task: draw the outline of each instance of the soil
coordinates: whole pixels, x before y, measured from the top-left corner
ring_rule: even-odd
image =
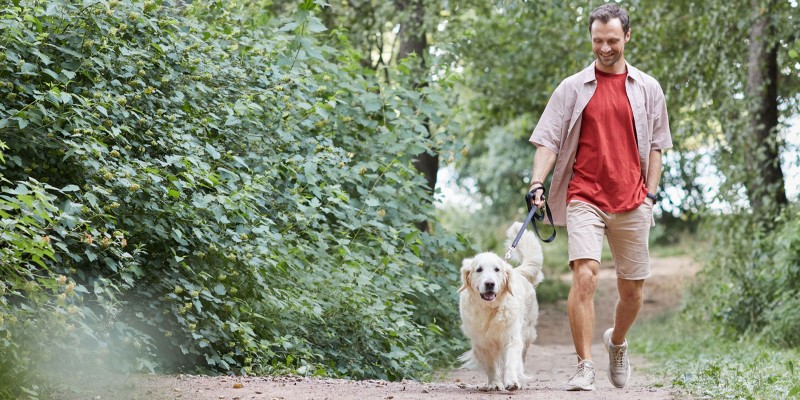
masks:
[[[128,377],[124,379],[93,379],[94,384],[88,385],[79,384],[56,397],[63,400],[82,399],[106,400],[151,399],[234,400],[257,399],[275,400],[314,399],[324,400],[411,399],[437,400],[476,399],[558,399],[562,398],[589,399],[671,399],[679,395],[658,383],[648,372],[648,361],[640,354],[631,354],[632,376],[625,389],[615,389],[606,378],[607,358],[602,342],[602,332],[613,324],[613,310],[617,299],[615,274],[609,263],[601,266],[596,299],[596,322],[593,350],[597,378],[595,392],[565,392],[565,384],[573,371],[576,359],[566,315],[566,301],[541,305],[537,331],[538,339],[526,358],[526,372],[531,378],[521,390],[488,392],[480,388],[486,383],[484,375],[476,371],[458,369],[441,374],[440,378],[428,383],[412,381],[391,382],[376,380],[359,381],[288,376],[272,377],[216,377],[185,375],[145,375]],[[680,304],[683,285],[697,273],[698,267],[689,257],[653,258],[652,263],[653,275],[645,283],[645,298],[639,321],[655,317],[674,309]],[[558,278],[569,281],[571,277],[567,274]]]

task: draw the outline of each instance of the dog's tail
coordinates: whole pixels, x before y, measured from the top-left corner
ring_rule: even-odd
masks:
[[[516,248],[512,254],[512,257],[521,263],[515,268],[522,273],[534,286],[538,285],[544,278],[542,271],[543,259],[542,249],[541,245],[534,234],[530,231],[525,230]],[[521,222],[515,222],[508,228],[507,233],[508,239],[506,243],[506,247],[510,246],[513,240],[523,226]]]
[[[461,368],[473,370],[479,368],[479,363],[474,354],[472,350],[468,350],[459,357],[459,361],[462,362]]]

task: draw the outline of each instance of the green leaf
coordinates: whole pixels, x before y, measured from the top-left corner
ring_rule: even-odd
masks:
[[[360,100],[366,112],[370,113],[379,111],[382,107],[382,103],[380,98],[377,94],[373,93],[366,93],[360,96],[359,97],[359,101]]]
[[[18,184],[14,189],[10,189],[4,188],[4,192],[6,193],[20,196],[21,195],[26,195],[30,193],[31,193],[27,186],[20,184]]]
[[[313,17],[309,19],[307,27],[310,33],[319,33],[327,30],[327,29],[319,18]]]
[[[299,23],[295,22],[289,22],[280,28],[279,31],[284,32],[292,31],[292,30],[296,29],[299,25]]]
[[[308,11],[312,11],[317,5],[314,0],[304,0],[303,4],[301,5],[301,9],[304,10]]]
[[[43,64],[48,65],[52,64],[52,60],[46,55],[37,50],[33,51],[33,53],[41,60]]]
[[[221,296],[226,294],[226,289],[224,285],[220,283],[219,283],[214,286],[214,291],[216,294]]]
[[[206,143],[205,148],[207,152],[212,158],[212,159],[217,160],[221,158],[221,154],[214,148],[214,146],[209,143]]]

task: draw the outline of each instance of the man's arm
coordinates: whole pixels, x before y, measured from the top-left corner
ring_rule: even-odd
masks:
[[[529,190],[531,190],[537,187],[544,187],[544,181],[554,166],[557,158],[557,154],[546,147],[537,144],[537,149],[534,156],[534,160],[531,184]],[[534,199],[534,205],[538,207],[542,206],[544,202],[542,198],[543,191],[540,190],[536,192]]]
[[[662,153],[660,149],[658,150],[650,150],[647,180],[646,184],[648,193],[657,194],[659,182],[662,170]]]

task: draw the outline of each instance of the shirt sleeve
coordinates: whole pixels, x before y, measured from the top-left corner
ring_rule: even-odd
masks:
[[[655,106],[654,113],[656,117],[653,126],[651,146],[651,150],[662,150],[670,148],[673,146],[669,125],[669,121],[665,97],[660,86],[656,84],[657,85]]]
[[[532,144],[544,146],[558,155],[561,144],[564,120],[564,107],[565,85],[563,81],[556,89],[550,98],[529,140]]]

